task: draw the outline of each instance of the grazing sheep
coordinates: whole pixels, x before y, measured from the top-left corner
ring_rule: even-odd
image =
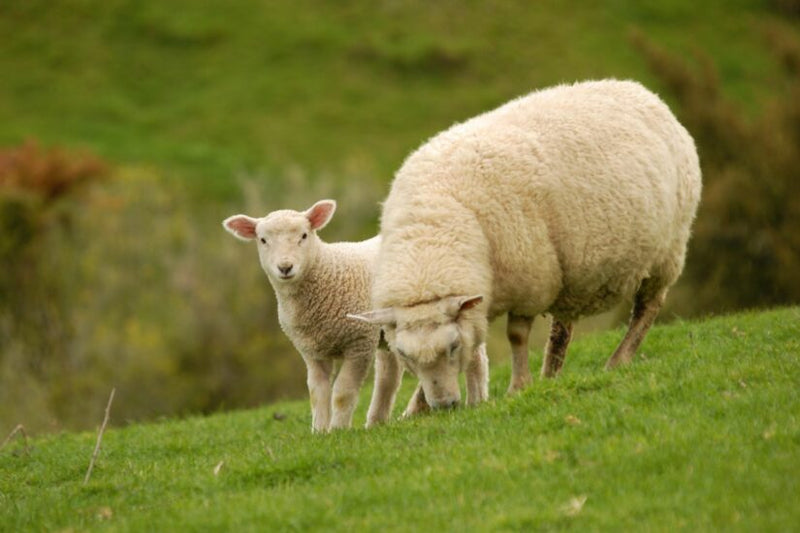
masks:
[[[389,346],[420,377],[425,398],[432,407],[452,406],[461,400],[457,375],[466,369],[467,381],[481,379],[476,348],[485,340],[488,321],[507,312],[507,335],[512,347],[512,375],[509,391],[516,391],[530,382],[527,343],[533,316],[551,313],[552,325],[541,374],[550,378],[561,369],[576,318],[606,310],[635,292],[629,329],[607,364],[607,369],[630,360],[655,318],[670,287],[682,271],[688,238],[702,189],[699,164],[693,140],[661,100],[636,82],[605,80],[558,86],[529,94],[439,134],[409,156],[397,174],[382,212],[380,249],[372,295],[373,310],[354,317],[383,326]]]
[[[276,294],[280,325],[305,360],[312,413],[312,430],[319,433],[336,428],[350,427],[359,389],[366,375],[379,339],[379,328],[366,324],[346,320],[346,314],[369,306],[372,272],[380,241],[379,237],[356,243],[325,243],[315,233],[330,221],[336,206],[333,200],[321,200],[304,212],[289,210],[277,210],[260,219],[238,214],[223,221],[224,228],[241,240],[257,240],[260,262]],[[401,376],[397,363],[383,356],[377,369],[380,391],[388,391],[388,397],[375,395],[368,414],[368,425],[387,420]],[[331,388],[334,360],[341,360],[341,367]]]

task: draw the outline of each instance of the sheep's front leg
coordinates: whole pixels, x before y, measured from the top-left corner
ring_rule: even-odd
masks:
[[[563,321],[559,320],[554,317],[552,320],[550,333],[545,351],[545,355],[541,372],[541,377],[555,377],[560,370],[565,359],[568,346],[571,339],[573,326],[571,322]]]
[[[345,358],[334,384],[332,397],[333,405],[333,412],[331,424],[331,429],[347,428],[351,426],[353,414],[358,400],[358,393],[368,371],[370,359],[369,355],[360,355]]]
[[[473,357],[466,370],[467,400],[467,405],[474,405],[488,399],[489,380],[488,359],[485,343],[481,343],[476,349]]]
[[[409,417],[424,412],[429,411],[430,407],[426,400],[424,392],[421,383],[418,385],[402,415],[403,418]]]
[[[517,315],[509,312],[507,322],[507,337],[511,346],[512,354],[512,372],[510,384],[507,393],[513,393],[521,390],[531,383],[531,376],[528,359],[528,345],[530,332],[533,321],[533,317]]]
[[[307,372],[307,381],[310,397],[312,416],[312,432],[324,432],[328,431],[330,424],[331,398],[331,375],[333,367],[333,362],[328,359],[318,359],[306,358]]]
[[[387,421],[391,414],[398,390],[402,380],[403,369],[396,356],[388,350],[380,348],[375,353],[375,372],[373,393],[367,416],[366,428]]]
[[[658,287],[654,281],[646,279],[635,295],[634,304],[628,330],[617,348],[606,364],[606,369],[610,369],[620,364],[629,363],[657,316],[666,297],[667,287]]]

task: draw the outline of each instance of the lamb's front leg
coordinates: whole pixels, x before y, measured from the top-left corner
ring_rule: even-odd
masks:
[[[396,356],[386,349],[380,348],[376,350],[374,378],[374,388],[367,417],[366,428],[386,421],[390,417],[398,390],[402,380],[403,369]]]
[[[430,410],[430,407],[426,400],[423,388],[420,382],[412,395],[407,406],[402,415],[403,418],[405,418]]]
[[[368,355],[360,353],[350,357],[346,357],[340,369],[333,388],[333,412],[331,424],[331,429],[350,428],[352,421],[353,413],[357,403],[359,391],[369,368],[370,358],[370,351]]]
[[[312,416],[312,432],[324,432],[328,431],[330,424],[331,400],[331,375],[333,367],[333,362],[329,359],[322,359],[304,358],[307,366],[307,381],[310,397]]]
[[[466,369],[467,405],[474,405],[488,399],[489,380],[488,359],[485,343],[481,343],[476,349],[473,357]]]

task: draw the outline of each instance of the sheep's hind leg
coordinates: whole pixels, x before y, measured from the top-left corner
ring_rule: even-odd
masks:
[[[551,325],[551,330],[545,350],[545,355],[541,372],[541,377],[546,378],[555,377],[559,372],[565,359],[568,346],[571,339],[573,327],[571,322],[559,320],[553,317]]]
[[[531,376],[528,359],[528,343],[530,331],[533,321],[533,317],[522,316],[508,313],[506,333],[511,346],[512,356],[512,372],[510,384],[507,393],[513,393],[523,389],[531,383]]]
[[[473,405],[487,400],[489,394],[488,389],[489,381],[488,358],[486,351],[486,343],[481,343],[476,349],[473,357],[466,369],[467,401],[467,405]]]
[[[312,432],[324,432],[328,431],[330,423],[331,399],[331,375],[333,368],[333,362],[329,359],[312,359],[308,358],[306,362],[308,372],[307,377],[307,381],[310,397],[312,416]]]
[[[643,281],[640,287],[636,292],[628,330],[617,348],[606,364],[606,370],[630,362],[633,358],[636,351],[643,340],[658,314],[666,296],[668,288],[658,285],[651,277]]]
[[[379,348],[376,352],[374,386],[373,393],[367,416],[366,428],[387,421],[391,414],[398,389],[401,383],[403,369],[396,357],[388,350]]]
[[[353,414],[358,400],[358,394],[369,368],[370,356],[345,357],[334,384],[332,397],[333,409],[331,429],[347,428],[351,426]]]

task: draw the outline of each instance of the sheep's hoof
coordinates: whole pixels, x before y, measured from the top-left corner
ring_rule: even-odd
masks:
[[[531,383],[531,379],[530,378],[526,379],[523,379],[512,381],[507,390],[507,395],[513,395],[518,393],[527,388]]]

